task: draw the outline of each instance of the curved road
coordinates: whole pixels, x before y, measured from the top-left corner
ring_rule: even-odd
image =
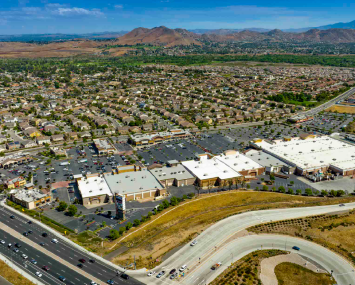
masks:
[[[200,259],[202,264],[207,260],[206,265],[209,269],[217,260],[213,259],[220,251],[224,252],[224,257],[221,261],[234,258],[235,262],[237,255],[231,257],[230,250],[225,252],[223,250],[224,246],[229,246],[230,242],[237,233],[251,226],[267,222],[281,220],[298,218],[307,216],[331,213],[347,210],[351,210],[355,208],[355,203],[349,203],[342,207],[338,205],[320,206],[312,207],[265,210],[252,212],[248,212],[230,217],[220,221],[207,229],[197,237],[198,244],[192,247],[188,244],[183,247],[155,269],[156,273],[163,269],[169,272],[173,267],[177,269],[186,264],[190,270],[186,271],[186,276],[181,281],[183,284],[204,284],[201,279],[205,277],[206,273],[204,267],[193,272],[195,266],[199,264]],[[355,285],[355,275],[349,275],[345,274],[352,267],[344,260],[335,268],[331,268],[326,264],[322,265],[324,261],[318,253],[328,252],[327,257],[331,254],[334,259],[336,254],[313,243],[308,243],[307,248],[313,248],[309,254],[314,251],[313,259],[325,268],[334,270],[336,281],[340,284],[348,285],[351,284]],[[147,277],[147,273],[144,269],[139,271],[129,271],[130,275],[147,284],[165,284],[175,282],[170,280],[168,274],[159,279],[155,277]],[[269,243],[267,236],[250,236],[246,237],[246,243],[240,246],[240,238],[231,243],[239,250],[250,243],[252,245],[252,241],[263,238],[266,240],[265,246]],[[275,239],[275,248],[280,238],[285,240],[285,237],[280,237]],[[352,282],[346,283],[342,283],[346,278],[350,278]],[[315,249],[320,250],[321,247],[324,250],[317,253]],[[223,272],[221,270],[217,270],[215,274]],[[300,243],[307,241],[299,240]],[[208,277],[210,282],[212,277]],[[255,247],[252,251],[259,248]],[[188,283],[184,280],[189,280]]]

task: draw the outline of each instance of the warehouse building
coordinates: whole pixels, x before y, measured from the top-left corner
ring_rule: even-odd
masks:
[[[82,205],[98,205],[106,203],[112,202],[112,194],[103,176],[98,174],[93,175],[88,175],[86,178],[81,175],[75,176],[79,191],[82,198]]]
[[[214,157],[210,159],[208,155],[203,155],[205,156],[200,156],[200,161],[191,160],[182,162],[182,164],[190,173],[196,177],[196,183],[201,187],[210,187],[227,184],[231,181],[236,181],[236,179],[243,179],[242,175],[237,172],[221,161]]]
[[[37,189],[26,189],[28,190],[21,189],[15,190],[15,189],[10,192],[10,199],[14,202],[26,208],[31,210],[36,208],[47,203],[51,202],[51,197],[50,193],[44,193],[41,191]]]
[[[168,161],[168,166],[157,165],[152,169],[149,170],[154,176],[164,187],[175,186],[180,187],[189,185],[193,185],[196,179],[184,166],[176,161]]]
[[[166,190],[164,186],[146,169],[137,168],[132,171],[121,172],[117,174],[113,172],[104,174],[104,177],[109,188],[112,194],[119,194],[126,197],[126,201],[141,199],[152,199],[166,195]]]
[[[265,169],[263,166],[254,161],[248,157],[234,150],[228,150],[221,154],[215,157],[215,158],[225,164],[232,169],[244,177],[245,180],[249,180],[255,177],[264,173]]]
[[[283,140],[267,141],[258,139],[250,143],[255,148],[270,154],[289,165],[294,166],[296,174],[312,177],[316,179],[319,177],[333,175],[341,175],[346,176],[355,174],[355,146],[349,144],[345,142],[334,139],[328,136],[324,136],[304,135],[304,136],[291,139],[287,141]]]

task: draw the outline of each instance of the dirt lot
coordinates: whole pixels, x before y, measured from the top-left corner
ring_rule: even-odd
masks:
[[[355,261],[355,254],[352,253],[355,251],[355,242],[354,238],[355,230],[355,211],[336,215],[321,215],[307,218],[303,218],[269,223],[252,227],[249,230],[256,233],[277,233],[286,234],[299,237],[315,242],[332,250],[340,254],[354,263]]]
[[[309,284],[326,285],[330,285],[334,284],[334,280],[332,280],[330,274],[320,273],[316,273],[299,265],[291,263],[286,262],[280,264],[275,267],[275,273],[277,277],[279,285],[298,285]]]
[[[34,285],[34,284],[11,268],[1,260],[0,261],[0,275],[10,282],[11,283],[15,285]]]
[[[125,253],[113,259],[114,263],[122,265],[132,261],[135,254],[138,268],[146,267],[150,268],[155,266],[161,262],[163,256],[172,249],[191,240],[200,232],[216,222],[229,216],[249,210],[254,210],[272,208],[291,207],[316,205],[332,203],[340,203],[340,200],[323,198],[313,198],[298,196],[293,196],[276,193],[272,193],[250,192],[245,191],[241,192],[229,192],[221,194],[205,195],[189,202],[185,202],[174,208],[170,213],[163,216],[155,216],[150,224],[128,236],[123,242],[115,246],[115,242],[105,243],[106,251],[109,247],[111,250],[105,252],[106,254],[123,246],[130,248]],[[228,199],[224,199],[225,195],[228,195]],[[355,200],[352,196],[349,200]]]
[[[349,106],[343,106],[337,105],[333,105],[333,106],[325,110],[325,111],[330,112],[347,113],[351,114],[355,114],[355,107]]]

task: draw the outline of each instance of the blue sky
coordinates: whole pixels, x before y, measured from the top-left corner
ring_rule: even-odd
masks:
[[[291,0],[285,1],[277,0],[261,1],[195,0],[101,0],[0,0],[0,34],[58,33],[86,33],[95,32],[129,30],[139,27],[145,27],[150,28],[163,25],[172,28],[200,29],[237,28],[275,28],[284,29],[293,28],[312,27],[339,22],[347,22],[355,20],[355,2],[347,4],[328,0],[301,0],[297,1]]]

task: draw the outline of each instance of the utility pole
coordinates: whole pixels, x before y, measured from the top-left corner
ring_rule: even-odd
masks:
[[[136,266],[135,255],[134,256],[134,270],[136,270]]]

